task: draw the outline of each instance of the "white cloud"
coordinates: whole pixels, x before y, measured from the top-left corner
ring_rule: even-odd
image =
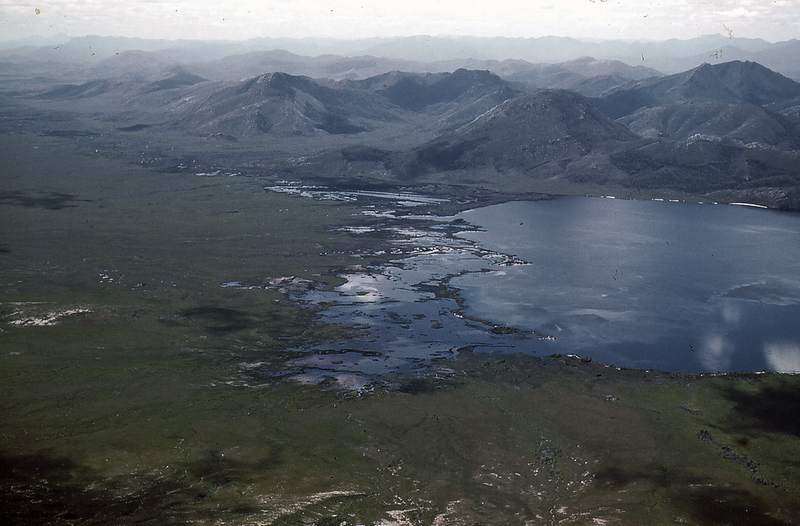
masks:
[[[737,8],[732,10],[720,12],[720,15],[726,18],[746,18],[758,16],[759,13],[756,11],[747,9],[742,7]]]
[[[0,0],[0,31],[7,39],[35,33],[102,34],[172,38],[225,38],[329,36],[343,38],[396,35],[463,35],[529,37],[552,35],[592,38],[652,39],[687,38],[712,33],[723,33],[726,26],[737,36],[779,40],[797,37],[800,8],[795,0],[781,0],[765,3],[724,0],[670,0],[643,2],[572,0],[523,3],[509,0],[409,0],[402,2],[367,2],[360,0],[217,0],[134,0],[122,2],[108,0],[24,1]]]

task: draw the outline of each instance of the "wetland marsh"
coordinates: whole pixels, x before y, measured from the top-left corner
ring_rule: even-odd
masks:
[[[280,174],[193,171],[159,172],[98,154],[76,138],[3,134],[0,252],[0,466],[0,518],[8,524],[383,524],[796,524],[800,515],[800,424],[799,377],[779,373],[685,374],[620,368],[573,355],[519,352],[523,342],[549,342],[536,328],[488,321],[470,311],[448,274],[420,274],[428,258],[449,258],[478,277],[522,264],[504,249],[463,241],[480,233],[462,217],[432,218],[418,212],[421,197],[372,195],[353,200],[316,199],[267,189],[281,183]]]

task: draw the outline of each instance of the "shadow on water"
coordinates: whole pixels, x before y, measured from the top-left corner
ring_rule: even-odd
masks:
[[[745,389],[737,384],[726,386],[723,391],[723,396],[735,404],[734,410],[740,417],[745,419],[744,426],[764,431],[785,433],[800,437],[800,392],[787,381],[776,376],[769,375],[772,381],[754,383],[752,388]]]
[[[77,202],[88,202],[88,200],[82,199],[77,199],[77,195],[58,192],[39,192],[35,193],[18,191],[6,191],[0,193],[0,204],[20,206],[26,208],[38,208],[50,210],[61,210],[65,208],[75,207]]]

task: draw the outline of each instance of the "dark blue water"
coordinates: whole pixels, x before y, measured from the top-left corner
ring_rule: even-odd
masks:
[[[516,202],[469,210],[447,219],[393,214],[391,201],[378,216],[392,218],[379,227],[394,244],[397,259],[384,266],[346,273],[347,283],[332,291],[315,290],[296,299],[319,308],[322,320],[351,328],[349,337],[304,349],[294,369],[285,372],[302,381],[334,380],[345,388],[360,388],[395,374],[427,368],[466,351],[544,356],[555,353],[577,354],[609,365],[676,372],[800,371],[800,215],[747,207],[572,197]]]
[[[464,212],[458,216],[484,229],[459,235],[491,250],[515,255],[529,263],[482,274],[470,273],[451,280],[466,300],[470,315],[521,328],[543,331],[557,337],[550,347],[587,356],[608,364],[682,372],[753,371],[800,371],[800,215],[746,207],[590,198],[561,198],[545,201],[508,203]]]

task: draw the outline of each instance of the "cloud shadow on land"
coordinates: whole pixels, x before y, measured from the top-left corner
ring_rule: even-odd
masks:
[[[736,384],[726,385],[723,389],[723,396],[735,404],[734,410],[739,416],[745,418],[745,423],[736,425],[764,431],[785,433],[800,437],[800,392],[792,388],[788,382],[777,375],[759,375],[758,389],[752,391],[739,388]]]
[[[789,524],[770,516],[770,507],[761,499],[749,491],[709,484],[710,480],[680,472],[670,472],[658,466],[650,466],[644,469],[627,470],[617,465],[607,465],[598,471],[594,479],[602,485],[616,489],[620,489],[628,485],[642,482],[649,483],[666,491],[674,508],[688,515],[694,525],[727,525],[732,526],[756,524],[770,526],[780,526]],[[656,500],[653,506],[659,505]]]
[[[206,306],[202,306],[183,311],[181,314],[191,320],[197,319],[202,320],[202,322],[210,332],[222,334],[249,329],[257,326],[259,321],[251,314],[243,310],[220,307]]]
[[[727,525],[731,526],[746,525],[782,526],[789,523],[771,517],[761,499],[746,491],[728,488],[708,487],[694,488],[686,497],[685,504],[692,517],[698,524],[709,525]]]
[[[0,452],[0,523],[20,525],[57,524],[136,524],[147,523],[170,524],[185,524],[187,517],[205,517],[210,513],[203,504],[217,489],[243,477],[246,478],[257,468],[221,457],[218,453],[208,451],[207,456],[181,466],[176,475],[164,477],[129,475],[109,478],[69,459],[41,453],[25,455],[16,455]],[[259,510],[240,502],[228,511],[235,515],[248,515]],[[272,468],[268,458],[256,464],[259,469]],[[139,486],[135,491],[131,491],[131,485]]]
[[[16,191],[6,191],[0,193],[0,204],[20,206],[26,208],[38,208],[50,210],[60,210],[77,206],[75,203],[79,201],[88,201],[77,199],[77,195],[58,192],[40,192],[36,193]]]

